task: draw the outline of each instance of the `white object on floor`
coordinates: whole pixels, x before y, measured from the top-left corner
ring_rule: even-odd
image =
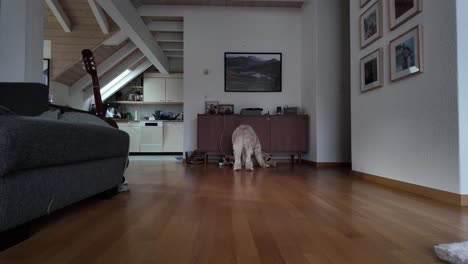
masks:
[[[468,264],[468,241],[463,242],[448,244],[444,244],[436,245],[434,248],[437,255],[440,259],[454,264]]]
[[[129,189],[128,183],[126,181],[120,185],[118,191],[119,192],[127,192],[131,191]]]
[[[125,177],[125,181],[120,185],[118,191],[121,192],[129,192],[130,190],[129,191],[128,181],[128,177]],[[126,175],[126,172],[125,173]]]

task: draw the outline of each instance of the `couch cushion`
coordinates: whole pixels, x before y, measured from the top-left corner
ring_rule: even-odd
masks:
[[[66,164],[124,156],[128,154],[129,146],[129,136],[124,132],[113,128],[89,124],[78,124],[41,118],[13,116],[0,116],[0,176],[3,176],[10,172],[34,168]]]

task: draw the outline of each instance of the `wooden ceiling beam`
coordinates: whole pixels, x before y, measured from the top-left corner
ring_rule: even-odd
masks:
[[[89,5],[103,34],[109,34],[110,30],[109,29],[109,24],[106,15],[100,6],[98,5],[97,4],[95,0],[88,0]]]
[[[142,19],[135,8],[129,0],[96,0],[106,12],[129,38],[143,53],[161,73],[168,74],[169,72],[169,63],[167,58]]]
[[[131,42],[125,45],[97,66],[98,72],[99,77],[102,76],[128,56],[138,48]],[[82,90],[86,88],[91,85],[91,79],[87,74],[81,78],[73,84],[70,88],[73,90]]]
[[[101,77],[100,78],[100,83],[101,89],[103,88],[126,70],[131,68],[138,63],[145,57],[142,53],[138,51],[123,60],[117,65]],[[90,90],[91,86],[90,84],[83,92],[85,98],[92,95],[93,93],[93,89],[91,89]]]
[[[177,21],[153,21],[147,24],[150,31],[167,32],[183,32],[183,22]]]
[[[166,56],[168,56],[170,58],[182,58],[183,56],[183,51],[165,51]]]
[[[183,43],[176,43],[164,42],[160,44],[160,45],[163,51],[183,51]]]
[[[72,26],[70,20],[64,10],[62,6],[58,0],[45,0],[47,4],[51,11],[54,15],[64,31],[68,33],[72,31]]]
[[[111,36],[102,42],[103,45],[110,46],[117,46],[121,44],[126,40],[128,39],[127,35],[121,30],[119,30],[116,32]]]
[[[179,33],[161,32],[156,32],[153,34],[156,39],[156,41],[161,42],[183,42],[183,33]]]

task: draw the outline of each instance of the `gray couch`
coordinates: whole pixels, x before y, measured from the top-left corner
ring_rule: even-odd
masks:
[[[35,117],[48,109],[48,87],[39,84],[17,83],[0,83],[0,106],[10,109],[19,115],[11,115],[4,108],[0,108],[0,235],[39,217],[43,216],[76,202],[103,192],[116,189],[122,181],[129,150],[129,137],[126,133],[110,127],[61,121]]]

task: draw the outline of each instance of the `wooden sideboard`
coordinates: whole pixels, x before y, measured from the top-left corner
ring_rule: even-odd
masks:
[[[210,154],[233,154],[232,143],[232,134],[236,127],[242,124],[251,125],[256,132],[260,140],[263,151],[273,154],[291,154],[292,160],[296,154],[300,163],[301,162],[302,154],[308,152],[308,127],[309,117],[306,115],[270,115],[256,116],[234,115],[217,115],[199,114],[197,122],[197,140],[198,150],[206,153],[206,157]]]

